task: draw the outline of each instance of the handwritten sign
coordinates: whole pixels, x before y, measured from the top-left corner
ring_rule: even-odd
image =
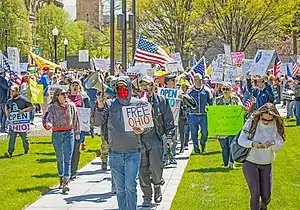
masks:
[[[245,57],[245,52],[232,52],[232,61],[233,65],[241,65],[242,63],[242,61]]]
[[[183,92],[182,91],[177,89],[163,88],[159,88],[158,90],[158,94],[165,97],[165,98],[170,99],[179,99],[179,95]]]
[[[219,83],[223,82],[223,68],[220,68],[217,67],[213,68],[213,70],[211,76],[211,82],[214,83]]]
[[[224,136],[235,135],[240,131],[243,126],[244,122],[244,112],[241,106],[209,106],[208,108],[207,106],[208,126],[208,131],[210,136]]]
[[[90,131],[90,126],[91,112],[91,108],[87,108],[77,107],[77,111],[80,127],[80,131],[86,131],[86,132]]]
[[[233,83],[235,80],[237,76],[237,70],[235,66],[227,65],[225,66],[224,77],[224,81],[226,82]]]
[[[177,99],[167,99],[168,101],[173,115],[174,121],[175,126],[178,126],[179,120],[180,107],[181,101]]]
[[[243,59],[241,66],[242,68],[242,75],[245,76],[246,76],[247,72],[249,72],[252,67],[253,63],[253,60],[249,59]]]
[[[134,126],[135,127],[142,128],[150,128],[154,126],[152,115],[152,107],[149,103],[148,105],[138,106],[124,106],[122,107],[123,117],[124,121],[125,131],[133,131]]]
[[[26,132],[30,131],[30,116],[29,112],[24,113],[22,114],[18,114],[18,112],[12,112],[11,114],[10,112],[10,117],[8,118],[8,122],[7,122],[10,129],[14,132]]]

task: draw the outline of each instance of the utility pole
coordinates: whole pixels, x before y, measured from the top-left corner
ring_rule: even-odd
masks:
[[[135,63],[134,61],[134,57],[136,49],[136,0],[132,0],[132,11],[133,15],[132,36],[132,51],[133,67]]]
[[[114,75],[114,67],[115,63],[114,46],[114,32],[115,34],[114,25],[115,22],[114,11],[115,4],[114,0],[110,0],[110,74],[113,75]]]
[[[127,20],[126,9],[126,0],[122,0],[122,5],[123,21],[124,27],[122,31],[122,66],[123,70],[126,70],[127,68],[127,22],[126,18]]]

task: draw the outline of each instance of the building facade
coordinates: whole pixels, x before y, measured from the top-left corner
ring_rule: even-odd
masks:
[[[76,20],[79,21],[85,21],[94,27],[100,30],[104,29],[103,28],[103,7],[102,0],[76,0]]]

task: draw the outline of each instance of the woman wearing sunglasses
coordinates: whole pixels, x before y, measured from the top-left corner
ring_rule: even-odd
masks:
[[[43,125],[47,131],[48,130],[52,129],[52,141],[56,155],[58,172],[60,179],[60,187],[64,193],[70,190],[69,186],[68,186],[71,173],[71,163],[72,155],[74,147],[74,135],[78,141],[80,138],[80,131],[78,118],[77,114],[77,110],[75,104],[69,102],[67,92],[61,88],[57,88],[54,93],[52,101],[48,107],[43,120]]]
[[[234,163],[230,149],[230,145],[235,136],[219,136],[218,139],[220,143],[222,150],[222,156],[224,167],[224,168],[228,168],[235,169]],[[223,95],[215,99],[215,105],[239,105],[243,107],[243,105],[239,97],[232,93],[231,85],[228,83],[223,83],[223,85],[222,89]]]
[[[271,199],[272,179],[272,163],[275,159],[275,152],[279,151],[283,145],[285,139],[284,128],[284,124],[282,119],[280,116],[278,111],[274,105],[270,103],[267,103],[254,112],[249,120],[246,122],[238,140],[238,143],[245,148],[251,148],[250,152],[246,160],[243,164],[243,172],[249,188],[251,196],[250,203],[251,210],[267,209],[267,205],[269,204]]]

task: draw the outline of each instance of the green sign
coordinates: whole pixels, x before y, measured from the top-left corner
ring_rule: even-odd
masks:
[[[244,112],[241,106],[237,106],[235,105],[233,106],[211,106],[207,107],[208,125],[208,131],[210,136],[224,136],[235,135],[240,131],[244,124]]]

